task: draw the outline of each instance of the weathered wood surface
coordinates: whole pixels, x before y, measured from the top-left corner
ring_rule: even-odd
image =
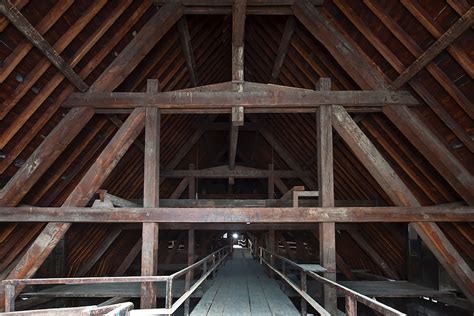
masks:
[[[236,1],[232,0],[221,0],[217,1],[213,0],[153,0],[155,4],[160,6],[167,4],[181,4],[185,6],[210,6],[221,7],[219,6],[228,7],[232,7]],[[252,6],[263,6],[261,7],[270,6],[278,6],[293,5],[298,0],[268,0],[264,1],[260,0],[247,0],[247,5]],[[324,2],[324,0],[308,0],[308,2],[314,5],[322,5]]]
[[[197,86],[199,81],[197,73],[196,66],[192,44],[189,31],[187,20],[185,16],[184,16],[177,22],[177,26],[180,38],[181,45],[182,49],[186,62],[187,67],[189,72],[191,82],[193,86]]]
[[[280,207],[286,206],[287,207],[294,205],[290,197],[283,199],[283,197],[279,199],[196,199],[194,194],[193,197],[188,199],[179,199],[175,198],[167,199],[160,199],[160,207],[206,207],[210,208],[215,207]],[[335,200],[335,206],[340,207],[356,207],[383,206],[379,201],[373,200]],[[143,200],[135,200],[131,201],[106,193],[106,198],[110,198],[110,200],[115,207],[143,207]],[[298,205],[303,207],[318,206],[318,199],[299,199]],[[463,203],[450,205],[453,206],[463,206]]]
[[[446,48],[473,24],[474,14],[474,9],[472,6],[456,23],[441,36],[421,55],[394,80],[391,85],[392,89],[396,90],[401,87],[418,73]]]
[[[232,107],[243,106],[247,109],[282,108],[315,108],[321,105],[331,105],[335,104],[355,106],[373,106],[377,107],[389,105],[417,105],[418,101],[405,91],[394,92],[388,91],[319,91],[286,89],[282,91],[249,91],[235,92],[231,91],[217,92],[185,92],[177,91],[156,93],[151,95],[146,93],[134,92],[111,92],[72,93],[63,104],[64,107],[89,107],[107,109],[127,109],[143,106],[158,107],[163,110],[170,110],[162,113],[179,113],[185,110],[211,110],[216,109],[225,110],[231,113]]]
[[[296,23],[296,19],[292,16],[288,16],[285,26],[275,59],[270,82],[276,82],[278,78],[285,58],[290,45],[291,39],[295,29]]]
[[[317,146],[318,189],[319,191],[319,207],[334,207],[334,172],[332,124],[332,105],[325,105],[318,108],[316,114]],[[326,270],[324,277],[336,282],[336,234],[334,222],[325,222],[319,224],[319,255],[321,264]],[[336,289],[324,285],[324,308],[333,315],[337,313],[337,308]],[[331,82],[329,78],[320,78],[316,86],[317,91],[331,91]]]
[[[61,73],[78,89],[83,92],[88,90],[89,87],[63,58],[59,54],[43,37],[40,33],[21,13],[9,0],[0,1],[0,11],[4,16],[8,18],[13,25],[35,46],[42,52]]]
[[[49,167],[87,123],[95,112],[90,109],[79,108],[70,111],[52,131],[39,147],[35,150],[25,163],[14,175],[0,192],[0,205],[5,206],[13,206],[19,204],[22,199],[46,171]]]
[[[129,117],[121,128],[116,134],[85,175],[63,204],[65,208],[73,206],[85,206],[93,196],[131,145],[133,141],[141,132],[143,128],[144,114],[144,109],[136,109]],[[24,256],[20,260],[16,266],[8,276],[7,279],[20,278],[28,278],[32,277],[43,262],[69,228],[71,224],[66,221],[59,223],[49,223],[32,244]],[[17,292],[21,291],[21,287],[17,287]],[[52,222],[49,219],[44,222]]]
[[[203,296],[198,304],[190,314],[195,316],[206,315],[289,315],[299,315],[299,312],[290,300],[283,292],[276,281],[267,277],[262,266],[257,263],[246,249],[234,249],[232,257],[218,272],[216,278],[213,283]]]
[[[205,178],[226,178],[230,177],[241,178],[267,178],[271,176],[283,178],[295,178],[300,177],[298,173],[292,170],[273,170],[257,169],[249,167],[237,166],[232,167],[231,165],[225,165],[211,168],[196,170],[165,170],[161,172],[161,176],[167,178],[182,178],[186,177]]]
[[[373,90],[388,89],[388,84],[383,74],[366,54],[353,42],[338,31],[329,20],[319,13],[317,9],[300,1],[293,8],[295,15],[299,20],[311,33],[316,38],[327,48],[338,63],[362,89]],[[387,116],[405,136],[438,171],[469,204],[474,204],[473,178],[470,174],[432,131],[417,116],[406,107],[385,107],[384,112]],[[380,10],[374,11],[376,1],[365,1],[369,8],[380,17],[380,21],[391,20],[391,17]]]
[[[132,40],[113,61],[108,67],[99,77],[91,87],[90,91],[110,91],[116,88],[128,76],[155,45],[167,32],[183,15],[183,9],[181,5],[169,4],[162,7],[153,15]]]
[[[397,273],[391,268],[389,264],[386,263],[382,256],[380,256],[378,252],[373,248],[370,242],[365,239],[361,233],[357,231],[353,231],[349,230],[348,233],[352,238],[365,252],[379,268],[383,271],[385,275],[394,280],[400,279]]]
[[[418,207],[421,205],[406,185],[349,115],[341,106],[335,106],[333,110],[333,126],[357,157],[396,205]],[[419,221],[415,221],[411,225],[427,246],[470,301],[474,301],[474,273],[467,263],[443,232],[434,221],[423,222]]]
[[[0,73],[0,83],[3,83],[9,75],[13,72],[16,67],[31,50],[33,48],[33,44],[29,41],[24,41],[19,43],[3,61],[2,70]],[[42,17],[41,21],[35,25],[35,29],[43,36],[58,20],[69,8],[73,2],[72,0],[57,3],[54,7],[50,9],[48,13]],[[16,10],[21,10],[17,3],[11,2],[18,9]],[[0,119],[4,119],[4,115],[0,114]],[[3,19],[7,19],[0,16],[0,20]]]
[[[5,222],[149,222],[172,223],[284,223],[329,222],[448,222],[465,221],[470,222],[474,221],[474,208],[470,206],[440,208],[436,207],[334,207],[320,208],[316,207],[284,208],[257,208],[253,207],[245,208],[222,208],[218,207],[212,208],[124,208],[92,208],[70,207],[52,208],[44,207],[0,207],[0,221]]]
[[[145,109],[145,140],[144,163],[144,207],[159,207],[159,189],[160,167],[160,143],[161,121],[161,114],[159,108],[148,108]],[[142,231],[141,274],[143,276],[157,275],[158,271],[158,250],[159,228],[157,223],[144,223]],[[156,288],[153,283],[141,283],[141,295],[140,306],[142,309],[151,308],[156,308]],[[159,89],[159,85],[157,80],[147,80],[147,93],[157,93]]]
[[[117,133],[98,159],[68,198],[63,206],[82,206],[86,204],[102,184],[133,141],[143,129],[143,124],[140,128],[140,113],[144,114],[144,110],[138,110],[131,114],[123,126]],[[169,9],[161,10],[138,33],[131,42],[108,67],[89,89],[93,91],[113,91],[143,58],[146,54],[168,30],[162,26],[157,33],[153,24],[156,20],[179,18],[181,10],[174,10],[174,4]],[[49,223],[33,243],[7,278],[29,278],[33,275],[68,229],[70,225],[66,223],[57,224]],[[47,159],[40,165],[43,172],[50,166],[60,153],[55,151],[54,141],[54,137],[48,136],[38,149],[45,150],[45,154],[52,153],[53,159]],[[75,134],[71,133],[64,138],[72,140],[79,131],[80,127]],[[92,116],[93,112],[83,109],[84,113]],[[58,133],[64,133],[68,130],[61,129]],[[65,124],[62,126],[75,126],[75,124]],[[0,306],[4,303],[0,300]],[[109,81],[111,76],[114,80]]]

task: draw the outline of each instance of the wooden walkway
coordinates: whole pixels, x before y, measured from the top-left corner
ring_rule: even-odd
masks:
[[[217,273],[214,282],[204,294],[200,301],[193,310],[191,316],[216,315],[257,315],[261,316],[270,315],[300,315],[300,313],[289,299],[280,288],[277,282],[267,276],[262,266],[255,260],[251,256],[248,250],[244,249],[234,249],[232,256]]]

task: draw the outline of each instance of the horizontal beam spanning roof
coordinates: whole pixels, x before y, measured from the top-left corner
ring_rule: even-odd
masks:
[[[175,4],[180,4],[186,6],[194,6],[225,7],[232,7],[235,1],[233,0],[171,0],[152,0],[156,5],[160,6],[172,3]],[[266,7],[277,6],[283,6],[294,5],[297,0],[247,0],[247,5],[250,6]],[[308,2],[314,5],[322,5],[324,2],[324,0],[308,0]]]
[[[266,178],[273,176],[283,178],[298,178],[301,174],[292,170],[267,170],[238,166],[231,170],[229,165],[212,168],[197,170],[163,170],[160,175],[161,177],[176,178],[192,177],[205,178],[226,178],[230,177],[239,178]]]
[[[381,91],[329,91],[295,90],[297,91],[223,92],[184,92],[178,91],[157,93],[153,94],[132,92],[112,92],[74,93],[70,95],[63,105],[65,107],[90,107],[104,109],[130,109],[136,107],[147,106],[158,107],[163,110],[167,109],[179,113],[191,110],[223,110],[230,113],[233,106],[243,106],[247,109],[257,109],[263,112],[277,108],[297,109],[304,108],[315,108],[321,105],[331,105],[335,104],[354,107],[365,106],[378,107],[388,105],[417,105],[418,101],[408,92],[404,91],[397,92]]]
[[[0,222],[6,222],[146,222],[169,223],[307,223],[312,222],[316,223],[323,222],[434,222],[474,221],[474,206],[461,206],[459,207],[354,207],[278,208],[97,208],[63,207],[59,208],[49,207],[0,207]]]

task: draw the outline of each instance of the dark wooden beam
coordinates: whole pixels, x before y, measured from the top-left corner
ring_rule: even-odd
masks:
[[[193,86],[197,86],[199,82],[198,78],[197,73],[193,49],[189,32],[188,25],[185,15],[178,21],[177,25],[181,43],[182,50],[186,61],[187,66],[190,76],[191,82]]]
[[[73,277],[79,277],[87,275],[89,271],[99,260],[105,253],[121,233],[121,229],[111,229],[107,234],[104,239],[100,240],[100,243],[96,246],[92,255],[88,257],[86,261],[82,263],[78,271]]]
[[[270,176],[274,176],[282,178],[295,178],[299,177],[298,172],[291,170],[272,170],[258,169],[240,166],[235,166],[232,171],[229,165],[197,170],[163,170],[161,173],[161,177],[168,178],[182,178],[186,177],[207,178],[226,178],[230,177],[239,178],[267,178]]]
[[[379,81],[376,70],[362,58],[354,58],[354,51],[353,42],[349,42],[312,4],[307,1],[298,1],[293,7],[295,17],[307,28],[309,32],[325,46],[338,63],[354,80],[362,89],[375,90],[384,88],[383,81]]]
[[[135,259],[138,255],[140,253],[142,246],[142,239],[140,238],[133,246],[125,257],[121,262],[121,263],[114,273],[114,276],[123,276],[135,260]],[[142,226],[139,228],[142,229]]]
[[[0,0],[0,11],[32,44],[40,50],[61,73],[79,90],[85,92],[90,88],[71,67],[43,37],[36,29],[21,13],[15,6],[11,4],[10,0]]]
[[[462,164],[450,151],[436,135],[431,132],[419,116],[405,107],[396,110],[387,108],[383,111],[387,116],[410,141],[436,169],[445,179],[469,205],[474,205],[474,190],[471,189],[474,187],[474,178],[466,168]]]
[[[129,147],[129,139],[135,139],[143,128],[144,111],[137,110],[132,113],[107,146],[68,198],[65,206],[72,205],[80,206],[85,205],[102,184]],[[69,142],[76,136],[87,121],[81,126],[83,119],[92,117],[93,113],[85,109],[81,109],[76,113],[71,111],[55,129],[56,133],[51,133],[35,151],[41,153],[41,157],[48,157],[34,164],[34,169],[44,173],[67,145],[62,143],[69,138]],[[39,267],[50,253],[61,238],[69,228],[69,224],[48,224],[19,261],[15,268],[8,278],[28,278],[33,276]],[[139,54],[145,50],[136,47],[129,49],[130,45],[147,45],[142,41],[132,40],[117,58],[123,60],[122,55],[127,54],[127,58],[135,59],[138,63],[144,56]],[[89,90],[113,91],[122,80],[117,81],[96,80]],[[123,73],[129,71],[121,69],[121,63],[113,62],[101,75],[106,77],[112,73]],[[152,37],[156,35],[154,28],[147,28],[143,27],[134,39],[146,37],[143,33],[150,32]],[[75,119],[73,114],[84,117],[76,120],[74,125],[68,121]],[[35,179],[31,185],[35,183],[41,175],[35,175],[28,179]],[[0,297],[0,307],[3,303]],[[33,154],[32,161],[36,159]],[[61,146],[55,146],[58,142]],[[59,141],[55,137],[59,137]]]
[[[417,105],[418,101],[408,92],[404,91],[395,92],[391,91],[330,91],[292,90],[286,89],[282,91],[234,92],[230,91],[220,92],[184,92],[176,91],[159,93],[151,95],[135,92],[120,92],[106,93],[102,92],[88,93],[72,93],[64,103],[62,107],[89,107],[105,109],[130,109],[143,106],[158,107],[166,113],[209,113],[213,110],[222,110],[218,113],[231,113],[232,107],[243,106],[246,111],[251,109],[280,108],[289,108],[293,109],[304,108],[314,109],[319,106],[336,104],[354,107],[372,107],[404,105]]]
[[[471,7],[462,17],[441,36],[421,55],[408,67],[392,82],[391,87],[392,89],[396,90],[400,88],[418,73],[446,48],[471,26],[473,24],[474,14],[474,7]]]
[[[50,133],[42,143],[36,149],[28,159],[3,188],[0,192],[0,206],[14,206],[20,203],[23,198],[57,158],[87,123],[93,115],[94,111],[90,109],[78,108],[70,111]]]
[[[371,245],[362,235],[359,231],[351,231],[351,230],[347,232],[352,238],[372,260],[384,273],[388,277],[394,280],[398,280],[399,278],[398,274],[392,269],[378,253]]]
[[[436,17],[432,17],[427,7],[416,1],[410,0],[402,0],[401,3],[426,30],[436,39],[442,36],[445,28],[440,25],[440,20]],[[446,48],[448,52],[459,64],[467,73],[472,78],[474,78],[474,68],[472,65],[472,59],[464,48],[462,42],[460,43],[453,43]],[[450,6],[462,17],[472,6],[467,0],[448,0],[447,3]],[[474,29],[474,25],[471,25],[471,29]]]
[[[183,9],[182,5],[168,4],[159,9],[148,21],[131,41],[112,62],[108,67],[106,71],[102,73],[91,88],[92,91],[110,91],[116,88],[135,68],[148,53],[168,31],[183,15]]]
[[[407,108],[408,107],[384,107],[384,113],[405,136],[453,187],[465,201],[472,205],[474,204],[474,194],[472,188],[474,184],[474,180],[470,173],[446,147],[442,142],[417,115]],[[294,8],[295,16],[305,25],[312,34],[316,38],[328,49],[341,66],[362,89],[373,90],[388,89],[388,85],[381,71],[375,67],[369,57],[350,39],[345,37],[324,17],[314,8],[299,1]],[[387,15],[380,16],[382,21],[389,19]],[[373,10],[373,1],[367,1]],[[376,12],[382,14],[384,12]]]
[[[156,108],[147,107],[145,117],[145,140],[144,163],[144,207],[159,207],[159,199],[160,157],[160,143],[161,115],[160,110]],[[148,276],[157,275],[158,271],[158,236],[159,228],[158,223],[144,223],[142,233],[141,276]],[[156,308],[156,283],[141,283],[141,292],[140,307],[143,309],[152,308]],[[147,80],[147,93],[157,93],[159,89],[157,80]]]
[[[189,184],[189,178],[191,177],[186,177],[182,179],[170,196],[170,199],[179,199],[184,191],[185,191]],[[162,177],[160,180],[165,178]]]
[[[206,129],[200,126],[187,140],[181,147],[168,164],[163,168],[163,172],[169,170],[173,170],[183,159],[193,147],[199,140],[204,133],[205,133]],[[217,115],[211,115],[204,118],[199,123],[208,123],[212,122],[216,119]],[[162,175],[159,182],[162,183],[165,179]]]
[[[233,46],[238,47],[244,47],[244,34],[245,26],[246,10],[247,0],[236,0],[233,2],[232,27],[232,40]]]
[[[232,208],[214,207],[196,207],[190,208],[174,207],[144,208],[87,208],[70,206],[61,208],[47,207],[0,207],[0,221],[5,222],[142,222],[175,223],[300,223],[341,222],[449,222],[474,221],[474,208],[470,206],[456,206],[443,208],[435,207],[304,207],[295,208],[291,207],[236,207]]]
[[[195,231],[194,229],[190,229],[188,230],[187,251],[188,249],[187,264],[188,266],[192,265],[195,261],[196,257],[195,256]],[[192,283],[194,276],[194,271],[190,269],[186,275],[185,284],[185,291],[188,291]],[[190,298],[185,301],[184,311],[184,315],[189,315],[190,311]]]
[[[270,82],[276,82],[278,78],[285,58],[287,53],[296,24],[296,19],[292,16],[288,16],[287,20],[279,46],[275,60],[271,76]]]
[[[344,36],[324,17],[311,6],[301,2],[294,6],[295,15],[322,44],[327,48],[342,67],[362,89],[387,89],[387,84],[383,75],[378,68],[374,67],[373,63],[354,42]],[[410,141],[469,204],[474,204],[474,196],[472,192],[473,182],[473,177],[422,121],[406,107],[400,107],[396,109],[387,106],[384,111],[387,116]],[[457,284],[470,300],[474,300],[472,294],[474,290],[472,271],[450,242],[435,223],[419,223],[412,225],[428,247]],[[395,196],[393,202],[399,205],[408,205],[415,206],[419,204],[408,189],[404,187],[399,199]],[[377,172],[388,173],[389,179],[393,170],[387,163],[386,166],[390,169],[381,169]],[[391,185],[387,186],[381,185],[390,194],[397,192]],[[368,160],[368,164],[378,169],[376,161]],[[372,144],[369,145],[370,152],[378,152]],[[393,184],[403,183],[398,178]],[[370,158],[364,155],[358,159]],[[377,155],[385,162],[380,154]]]
[[[335,203],[334,198],[333,142],[332,131],[332,105],[319,106],[316,113],[317,141],[317,161],[318,175],[319,207],[334,207]],[[324,273],[325,277],[336,282],[336,235],[334,222],[319,223],[319,238],[320,264],[328,271]],[[333,315],[337,314],[337,294],[335,289],[324,285],[324,308]],[[316,90],[321,91],[331,91],[331,82],[329,78],[320,78],[316,86]]]
[[[194,177],[187,177],[188,185],[188,199],[197,199],[196,192],[196,178]],[[190,163],[189,166],[189,170],[195,170],[195,165],[192,163]]]
[[[336,250],[336,265],[348,280],[354,280],[356,279],[350,267],[340,255],[339,255]],[[318,242],[319,242],[319,231],[313,229],[314,227],[310,229],[313,235]],[[339,224],[335,227],[339,230],[346,230],[348,229],[343,229],[342,225],[346,225],[344,224]]]
[[[232,171],[235,169],[235,164],[237,153],[238,135],[239,131],[239,127],[244,124],[244,111],[243,107],[239,106],[240,107],[232,107],[231,120],[232,123],[230,127],[229,138],[229,170]],[[233,185],[234,181],[234,177],[229,177],[229,184]]]
[[[275,196],[275,177],[272,175],[271,174],[268,178],[267,184],[268,196],[269,199],[273,199]],[[271,172],[274,170],[274,164],[269,164],[268,170]]]
[[[142,132],[145,109],[136,109],[127,119],[120,130],[116,133],[110,142],[96,160],[63,204],[65,208],[76,206],[82,207],[86,205],[109,175],[120,159],[124,155],[135,139]],[[7,279],[22,278],[31,278],[72,224],[65,221],[61,223],[49,223],[43,230],[29,248],[25,254],[20,260],[12,272],[8,275]],[[22,290],[19,286],[17,293]],[[49,220],[44,222],[53,222]]]
[[[218,1],[212,0],[153,0],[156,5],[160,6],[168,4],[180,4],[184,6],[195,6],[202,7],[200,6],[213,7],[231,7],[235,4],[235,0],[222,0]],[[252,6],[266,7],[279,6],[286,6],[295,4],[298,0],[268,0],[264,1],[258,0],[247,0],[247,5]],[[308,2],[314,5],[322,5],[324,2],[324,0],[309,0]]]
[[[397,205],[404,206],[419,207],[420,204],[410,190],[367,137],[360,129],[343,107],[339,106],[333,106],[333,126],[352,151],[380,185],[393,202]],[[415,221],[418,222],[410,224],[416,232],[467,297],[472,301],[474,300],[474,276],[472,271],[464,259],[434,221],[424,222]]]
[[[243,92],[244,70],[244,38],[245,30],[246,8],[247,0],[235,0],[232,7],[232,80],[236,82],[233,86],[234,91],[239,92]],[[237,147],[239,130],[239,126],[242,126],[244,121],[244,108],[241,106],[233,106],[231,110],[231,120],[232,124],[229,131],[229,169],[234,170],[237,151]],[[229,177],[229,186],[234,185],[234,177]]]

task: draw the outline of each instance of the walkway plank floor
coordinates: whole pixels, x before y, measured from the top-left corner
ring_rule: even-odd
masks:
[[[214,282],[204,294],[200,301],[191,313],[192,316],[239,315],[256,315],[260,316],[271,315],[300,315],[298,310],[280,288],[277,282],[267,276],[262,266],[255,260],[251,256],[248,250],[244,249],[234,249],[232,256],[217,273]]]

